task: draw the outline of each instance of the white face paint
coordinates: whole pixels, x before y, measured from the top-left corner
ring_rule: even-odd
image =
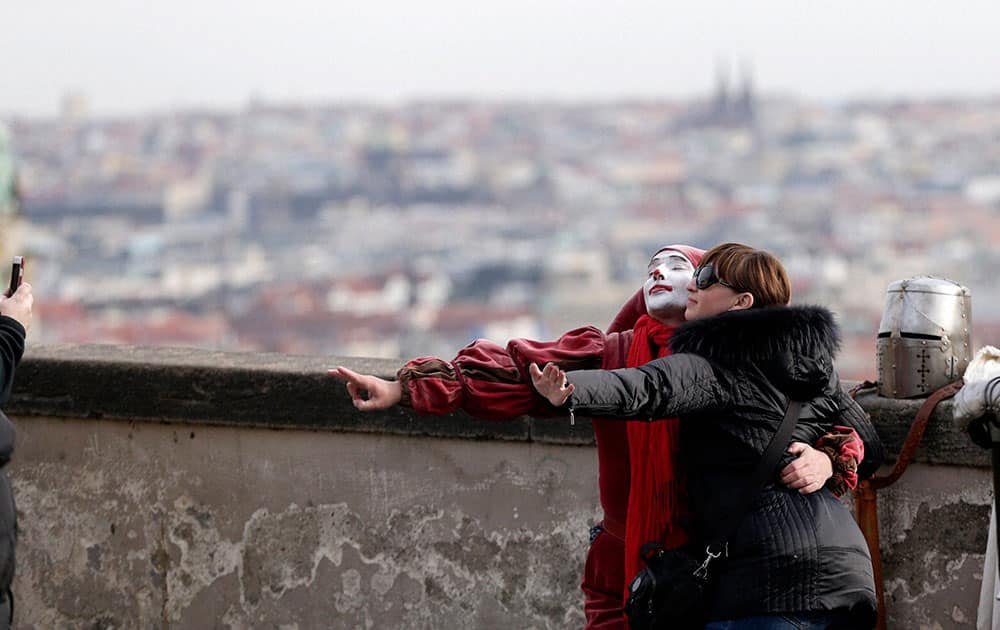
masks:
[[[688,298],[687,286],[693,276],[694,268],[690,261],[680,253],[666,250],[656,255],[650,262],[648,275],[643,290],[647,311],[651,317],[665,323],[682,323]]]

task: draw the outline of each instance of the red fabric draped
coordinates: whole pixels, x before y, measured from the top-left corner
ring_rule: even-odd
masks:
[[[683,480],[679,463],[679,422],[675,419],[656,419],[652,421],[629,421],[627,425],[631,478],[626,524],[625,549],[625,578],[629,581],[644,565],[638,552],[644,543],[656,540],[668,548],[680,546],[688,540],[686,532],[679,525],[680,517],[686,508]],[[639,367],[656,358],[668,356],[670,352],[667,344],[676,327],[661,323],[644,314],[636,324],[626,367]]]

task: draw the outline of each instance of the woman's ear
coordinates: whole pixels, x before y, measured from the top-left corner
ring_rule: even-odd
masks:
[[[754,302],[754,298],[752,294],[748,292],[744,292],[737,295],[734,303],[730,310],[744,310],[752,308]]]

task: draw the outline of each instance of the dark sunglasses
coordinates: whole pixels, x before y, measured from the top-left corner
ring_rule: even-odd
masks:
[[[694,272],[694,279],[696,288],[700,290],[705,290],[717,283],[733,290],[738,291],[734,286],[721,280],[716,274],[713,264],[709,263],[701,266]]]

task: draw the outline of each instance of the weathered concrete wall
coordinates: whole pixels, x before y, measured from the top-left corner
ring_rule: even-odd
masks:
[[[910,467],[900,481],[879,493],[879,518],[885,593],[889,627],[903,629],[974,628],[982,575],[992,497],[992,475],[987,469],[917,464]]]
[[[7,408],[18,427],[18,449],[10,472],[19,502],[21,536],[16,584],[18,627],[141,628],[580,627],[583,619],[578,588],[589,525],[597,519],[596,459],[587,422],[570,427],[565,418],[488,423],[462,416],[423,418],[397,410],[373,415],[356,413],[340,386],[324,376],[325,367],[339,362],[373,373],[392,374],[396,362],[86,346],[33,347],[19,370],[16,397]],[[897,484],[880,493],[883,562],[891,628],[973,628],[992,489],[986,454],[951,427],[947,402],[933,417],[917,461]],[[901,441],[920,402],[885,401],[869,394],[860,397],[892,451]]]
[[[19,449],[13,474],[21,520],[20,563],[16,585],[19,627],[52,628],[366,628],[580,627],[583,619],[577,590],[588,526],[597,517],[591,448],[347,434],[59,419],[19,418]]]
[[[915,459],[898,482],[878,492],[880,539],[888,628],[931,630],[975,628],[975,624],[993,494],[988,452],[973,445],[968,436],[955,428],[951,418],[951,400],[941,402],[931,417]],[[857,398],[869,412],[891,456],[882,474],[887,473],[924,399],[904,401],[881,398],[868,391]]]

